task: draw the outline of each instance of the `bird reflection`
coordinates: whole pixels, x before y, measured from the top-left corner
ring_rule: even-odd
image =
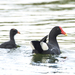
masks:
[[[45,54],[35,54],[37,55],[33,55],[32,60],[32,62],[39,63],[54,63],[58,62],[57,56],[58,57],[57,55]]]

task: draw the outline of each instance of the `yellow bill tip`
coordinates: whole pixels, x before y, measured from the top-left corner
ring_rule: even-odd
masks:
[[[67,36],[67,34],[64,35]]]

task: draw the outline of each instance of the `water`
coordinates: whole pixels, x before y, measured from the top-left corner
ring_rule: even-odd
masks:
[[[35,0],[26,0],[28,1],[22,0],[0,0],[0,43],[4,42],[9,40],[9,30],[12,28],[16,28],[22,34],[17,34],[15,37],[16,43],[21,47],[19,47],[16,49],[0,49],[0,75],[48,75],[52,74],[50,75],[71,74],[75,74],[75,44],[74,46],[75,40],[75,5],[75,1],[73,0]],[[50,30],[55,26],[61,26],[63,29],[68,35],[67,37],[63,35],[60,35],[57,37],[61,50],[62,53],[58,56],[48,55],[32,55],[32,50],[29,44],[31,40],[39,40],[50,32]]]

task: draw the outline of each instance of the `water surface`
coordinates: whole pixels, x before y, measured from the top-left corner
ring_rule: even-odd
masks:
[[[21,47],[19,47],[16,49],[0,49],[0,75],[51,75],[49,74],[53,75],[58,74],[56,75],[65,74],[75,74],[75,44],[74,46],[75,42],[75,1],[73,0],[35,0],[26,0],[28,1],[22,0],[0,0],[0,43],[4,42],[9,40],[9,30],[12,28],[16,28],[22,34],[17,34],[15,37],[16,43]],[[32,50],[29,43],[30,43],[31,40],[39,40],[46,35],[49,34],[50,30],[55,26],[61,26],[63,29],[68,35],[67,37],[63,35],[59,35],[57,38],[62,53],[58,56],[54,55],[34,55],[32,54]]]

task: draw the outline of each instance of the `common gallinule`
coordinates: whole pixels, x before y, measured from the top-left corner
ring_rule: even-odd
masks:
[[[33,50],[32,53],[41,54],[54,54],[59,55],[61,53],[60,50],[56,37],[60,34],[63,34],[67,36],[67,35],[60,26],[56,26],[50,31],[49,35],[47,35],[42,39],[39,41],[31,41],[31,46]],[[46,42],[47,38],[48,37],[49,37],[48,42]]]

